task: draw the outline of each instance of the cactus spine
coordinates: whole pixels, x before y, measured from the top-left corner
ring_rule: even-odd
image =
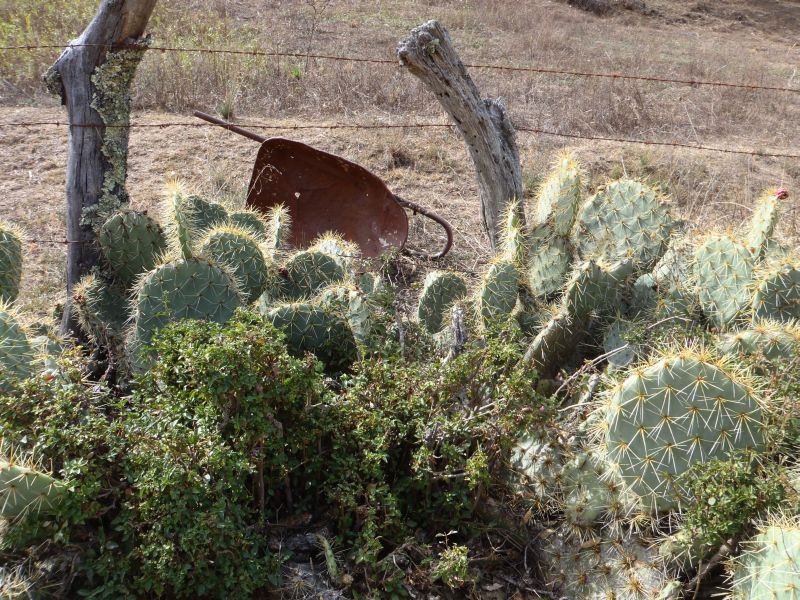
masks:
[[[774,231],[778,221],[781,190],[772,189],[765,192],[759,200],[754,211],[746,241],[746,245],[757,260],[763,259],[766,254],[770,244],[773,240]]]
[[[752,304],[754,319],[771,319],[786,323],[800,318],[800,268],[797,260],[790,259],[782,261],[766,270],[756,282],[756,288],[752,300]]]
[[[122,211],[110,217],[100,228],[98,240],[102,253],[114,277],[127,289],[138,275],[152,270],[167,246],[163,232],[158,224],[145,214],[133,211]]]
[[[740,315],[750,302],[750,288],[753,275],[753,256],[746,247],[731,236],[715,234],[707,237],[694,253],[694,275],[703,311],[716,327],[723,328],[730,326]]]
[[[536,215],[536,223],[541,224],[547,224],[554,235],[564,237],[569,236],[575,220],[581,198],[582,185],[580,168],[571,154],[565,153],[558,158],[554,167],[549,175],[542,185],[537,196]]]
[[[493,261],[486,273],[477,294],[477,304],[480,320],[484,327],[494,321],[511,315],[517,303],[518,298],[519,278],[517,269],[514,263],[509,260],[502,259]]]

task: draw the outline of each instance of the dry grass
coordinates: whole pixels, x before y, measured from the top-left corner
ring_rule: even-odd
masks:
[[[392,58],[397,43],[411,28],[432,17],[446,23],[465,62],[511,64],[797,86],[800,49],[790,41],[800,18],[798,2],[767,0],[702,3],[679,0],[647,0],[647,11],[618,9],[603,18],[548,0],[501,2],[490,0],[419,0],[415,2],[334,0],[314,18],[313,1],[161,0],[151,25],[157,45],[250,48]],[[297,59],[150,52],[140,68],[135,93],[137,120],[176,120],[163,112],[187,113],[192,109],[232,111],[241,121],[274,119],[290,124],[310,120],[442,120],[441,110],[433,97],[399,67]],[[566,132],[695,142],[745,148],[797,151],[800,117],[798,95],[478,70],[472,74],[485,95],[505,97],[516,123]],[[592,175],[592,186],[624,173],[648,178],[671,195],[681,214],[703,224],[735,224],[747,218],[753,200],[765,186],[780,185],[793,189],[800,180],[800,164],[795,161],[574,141],[520,134],[519,141],[530,194],[558,148],[573,147]],[[366,131],[288,132],[284,134],[358,161],[381,175],[395,192],[444,213],[456,226],[456,246],[448,264],[476,271],[489,256],[477,222],[477,192],[466,151],[454,133],[443,130]],[[179,175],[191,180],[199,190],[241,201],[255,154],[255,145],[218,130],[135,130],[131,142],[130,186],[135,207],[150,208],[157,200],[165,178]],[[35,237],[63,238],[62,208],[66,134],[62,129],[0,131],[0,213],[27,226]],[[95,8],[97,0],[52,3],[35,0],[0,0],[0,44],[58,43],[76,35]],[[37,76],[57,56],[57,50],[0,54],[0,121],[53,119],[62,115],[54,100],[44,95]],[[62,246],[34,245],[26,268],[26,304],[38,313],[47,310],[60,295]],[[413,219],[412,240],[434,247],[438,233],[422,220]],[[797,213],[791,208],[782,225],[786,235],[797,238]]]

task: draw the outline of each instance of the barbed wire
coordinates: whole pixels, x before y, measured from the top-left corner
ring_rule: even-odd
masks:
[[[564,138],[666,147],[671,147],[729,154],[774,158],[785,158],[800,159],[800,154],[736,149],[678,142],[650,140],[560,132],[539,128],[517,126],[516,131]],[[337,123],[296,125],[253,123],[234,123],[239,127],[253,129],[282,130],[312,130],[361,129],[366,130],[397,129],[454,128],[452,123]],[[64,121],[33,121],[31,122],[14,122],[0,123],[0,128],[21,128],[51,126],[100,129],[104,128],[157,129],[175,127],[199,128],[208,127],[219,127],[219,125],[203,122],[177,122],[114,124],[109,125],[95,124],[77,124]]]
[[[632,74],[555,69],[557,68],[477,63],[463,63],[466,68],[570,76],[678,84],[692,86],[704,86],[792,93],[800,93],[800,88],[707,80],[671,78]],[[399,65],[399,60],[370,57],[358,57],[326,54],[219,48],[196,48],[169,46],[150,46],[146,48],[142,46],[95,44],[71,44],[70,47],[99,47],[111,49],[131,49],[172,52],[219,54],[273,57],[302,58],[360,63]],[[65,49],[65,45],[46,44],[42,45],[30,45],[0,46],[0,51],[12,51],[44,49]]]

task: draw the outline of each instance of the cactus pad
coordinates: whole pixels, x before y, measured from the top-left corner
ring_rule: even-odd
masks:
[[[352,264],[360,255],[360,250],[357,244],[348,241],[336,233],[328,232],[316,239],[309,250],[321,252],[332,257],[339,263],[340,267],[346,271],[350,270]]]
[[[522,218],[523,210],[521,203],[518,201],[511,201],[506,207],[503,216],[503,223],[500,234],[501,243],[500,248],[502,257],[519,267],[523,266],[526,261],[527,249],[525,224]]]
[[[294,301],[313,297],[324,288],[332,284],[340,282],[345,279],[345,272],[335,258],[325,253],[313,250],[299,251],[287,261],[282,272],[284,279],[282,283],[282,294],[285,298]]]
[[[560,314],[553,317],[537,335],[529,346],[524,357],[524,361],[532,365],[537,371],[540,377],[548,377],[554,375],[572,355],[585,334],[588,322],[584,319],[574,319],[565,314]]]
[[[11,519],[17,518],[29,512],[47,511],[56,506],[65,492],[65,487],[49,475],[35,469],[4,459],[0,459],[0,517]]]
[[[540,298],[546,298],[561,290],[565,282],[568,269],[572,259],[572,253],[569,242],[563,237],[550,237],[533,235],[531,243],[531,250],[528,265],[528,285],[534,295]]]
[[[543,508],[552,502],[560,485],[563,467],[563,459],[558,446],[533,437],[524,437],[519,440],[512,451],[511,460],[512,478],[516,488],[531,493],[539,508]]]
[[[763,407],[754,391],[752,382],[727,366],[724,362],[715,362],[706,354],[687,349],[675,354],[666,354],[647,365],[632,370],[625,379],[609,392],[607,406],[601,409],[602,424],[598,429],[602,434],[608,458],[626,485],[638,498],[642,509],[652,511],[675,510],[686,498],[676,479],[693,464],[725,457],[730,451],[741,449],[762,450],[765,444]]]
[[[372,317],[371,310],[363,293],[353,287],[342,285],[328,287],[323,290],[317,298],[318,304],[323,308],[341,315],[346,319],[358,343],[366,343],[371,329]]]
[[[115,349],[121,349],[123,345],[125,325],[129,318],[127,310],[129,303],[128,298],[124,290],[92,275],[83,278],[73,293],[74,306],[81,328],[96,344]]]
[[[467,288],[465,280],[458,274],[450,272],[432,271],[426,277],[421,295],[419,300],[417,313],[420,322],[429,333],[438,333],[447,323],[447,311],[455,302],[464,298],[467,294]]]
[[[724,335],[718,342],[717,347],[722,354],[734,356],[753,356],[762,357],[768,360],[787,358],[795,356],[800,345],[800,328],[793,324],[787,324],[765,321],[749,329]]]
[[[800,267],[797,260],[786,260],[770,268],[760,276],[756,283],[756,289],[752,299],[753,314],[755,319],[770,319],[785,322],[800,318]]]
[[[491,321],[511,315],[517,303],[518,298],[519,278],[515,264],[509,260],[496,260],[490,266],[484,277],[477,294],[477,304],[481,321],[484,326],[488,325]]]
[[[23,245],[24,235],[22,231],[13,225],[0,222],[0,302],[13,302],[19,294],[23,263]]]
[[[312,352],[325,366],[328,372],[340,372],[345,370],[359,357],[353,332],[345,320],[336,313],[308,303],[290,303],[274,307],[268,315],[273,325],[285,333],[287,346],[291,354],[301,357],[307,352]]]
[[[228,226],[222,226],[205,231],[204,237],[199,243],[199,254],[212,262],[226,266],[238,281],[245,303],[249,304],[257,300],[265,290],[271,281],[277,281],[278,276],[277,271],[268,264],[260,248],[257,240],[246,230]]]
[[[697,249],[694,256],[694,277],[698,290],[702,310],[714,325],[720,328],[725,328],[734,322],[750,302],[750,290],[753,274],[753,257],[745,246],[728,235],[709,235]]]
[[[632,259],[637,272],[649,272],[667,249],[674,223],[666,206],[652,189],[637,181],[624,179],[611,183],[591,197],[582,208],[576,226],[576,237],[580,255],[585,259],[604,259],[611,262],[628,258]]]
[[[98,242],[112,275],[127,288],[138,275],[152,270],[167,247],[166,239],[159,225],[147,215],[133,211],[123,211],[112,216],[102,225],[98,234]]]
[[[0,302],[0,367],[3,376],[20,379],[25,379],[31,377],[33,373],[33,362],[35,358],[35,353],[25,332],[20,325],[10,306],[6,303]]]
[[[224,323],[243,302],[237,283],[229,272],[221,267],[202,259],[187,259],[181,258],[164,263],[146,275],[139,284],[134,302],[133,313],[137,342],[148,344],[155,331],[171,322],[182,319],[196,319]]]
[[[743,544],[742,553],[731,563],[729,580],[731,588],[730,600],[789,600],[797,597],[800,586],[800,524],[797,517],[774,517],[761,526],[757,535]]]
[[[289,251],[291,247],[291,217],[288,209],[284,204],[279,204],[271,207],[267,212],[266,217],[268,225],[267,236],[267,245],[272,254],[272,258],[276,260]]]
[[[537,195],[536,220],[538,224],[548,224],[556,236],[567,237],[572,229],[581,199],[581,171],[579,165],[570,154],[563,154],[558,160],[552,171],[543,183]]]
[[[633,364],[637,359],[639,351],[638,345],[629,339],[634,329],[634,324],[630,322],[619,319],[615,319],[607,329],[603,338],[603,350],[607,357],[609,370],[621,370]]]
[[[195,226],[198,232],[223,224],[228,220],[228,215],[227,211],[221,204],[207,200],[201,196],[193,194],[183,197],[181,204],[181,209],[188,214]]]
[[[249,208],[245,208],[230,213],[228,219],[228,224],[234,227],[246,230],[261,242],[266,242],[268,239],[268,222],[259,211]]]
[[[760,198],[754,210],[750,227],[745,243],[747,247],[757,260],[764,258],[773,239],[774,231],[779,218],[780,190],[768,190]]]
[[[626,278],[633,272],[633,263],[629,260],[624,260],[609,266],[601,265],[593,261],[587,261],[580,265],[570,279],[567,284],[563,300],[566,312],[574,317],[580,318],[588,316],[591,312],[616,305],[620,300]]]

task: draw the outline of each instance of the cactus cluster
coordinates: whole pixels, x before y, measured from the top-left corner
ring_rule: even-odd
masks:
[[[25,461],[21,461],[14,458],[0,458],[0,517],[7,519],[16,519],[30,512],[47,512],[56,506],[66,492],[65,486],[51,476]]]
[[[274,322],[287,333],[287,343],[297,352],[313,351],[327,365],[339,369],[353,362],[357,356],[355,340],[367,343],[374,307],[369,298],[382,287],[380,276],[367,271],[359,272],[358,248],[333,234],[324,234],[307,250],[293,251],[289,244],[290,224],[288,211],[280,205],[266,215],[247,209],[228,212],[224,206],[187,193],[182,183],[168,185],[162,207],[163,227],[146,214],[125,210],[111,215],[99,229],[99,243],[103,258],[100,270],[84,279],[74,290],[73,301],[82,329],[99,345],[105,347],[117,367],[126,369],[146,366],[138,359],[145,355],[154,331],[178,319],[200,319],[225,322],[238,307],[257,303],[265,314],[275,315]]]

